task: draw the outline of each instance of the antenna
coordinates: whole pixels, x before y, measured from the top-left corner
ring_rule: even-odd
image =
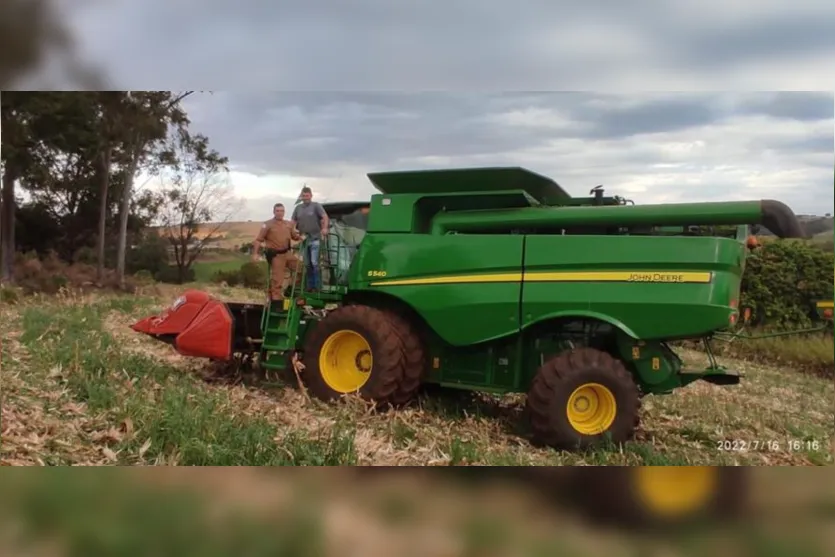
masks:
[[[297,205],[302,202],[303,189],[306,187],[306,181],[302,186],[295,202],[294,206]]]

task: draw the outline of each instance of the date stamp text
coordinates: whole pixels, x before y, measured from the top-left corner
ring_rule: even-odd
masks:
[[[815,452],[826,448],[827,445],[818,440],[800,439],[761,439],[753,438],[751,439],[722,439],[715,442],[715,449],[721,452]]]

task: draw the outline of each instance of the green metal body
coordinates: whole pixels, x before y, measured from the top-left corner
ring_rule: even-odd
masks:
[[[331,233],[321,250],[330,278],[319,295],[303,295],[307,311],[297,305],[265,309],[264,348],[268,367],[285,365],[287,351],[302,349],[306,329],[319,318],[310,311],[332,303],[361,303],[389,308],[409,317],[420,330],[428,349],[431,370],[427,380],[441,385],[499,393],[526,391],[538,367],[547,359],[572,346],[591,345],[617,355],[631,368],[643,392],[665,393],[699,378],[731,383],[734,374],[715,365],[705,370],[688,371],[666,342],[681,339],[703,339],[732,325],[737,319],[740,282],[744,268],[749,225],[763,222],[760,201],[635,206],[617,197],[572,198],[552,180],[518,168],[389,173],[368,175],[380,192],[367,203],[346,204],[338,210],[327,208],[333,219]],[[731,237],[689,235],[690,227],[733,226]],[[355,225],[341,228],[341,214],[355,216]],[[356,218],[367,207],[367,217]]]

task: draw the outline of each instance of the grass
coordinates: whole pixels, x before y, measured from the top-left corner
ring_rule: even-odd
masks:
[[[57,471],[48,475],[16,477],[13,481],[7,476],[0,480],[4,495],[0,518],[12,519],[19,525],[11,541],[19,549],[39,549],[44,553],[44,545],[63,547],[61,554],[70,557],[86,557],[94,555],[118,555],[123,556],[168,555],[210,557],[231,555],[272,557],[278,555],[313,557],[324,555],[320,522],[303,513],[287,514],[278,522],[270,517],[228,508],[219,516],[210,513],[212,498],[206,492],[150,485],[148,481],[124,480],[125,476],[98,472],[96,476]]]
[[[295,386],[257,375],[237,377],[222,373],[202,361],[178,356],[170,347],[131,332],[130,323],[169,304],[183,287],[154,285],[128,297],[98,293],[26,298],[0,308],[0,335],[3,339],[3,461],[14,464],[324,465],[654,465],[675,464],[816,465],[831,464],[830,441],[835,436],[833,420],[833,380],[755,361],[725,360],[728,365],[747,374],[739,387],[718,387],[700,381],[671,395],[645,398],[642,424],[634,442],[622,447],[608,447],[583,453],[569,453],[533,447],[528,441],[519,396],[494,397],[455,391],[426,392],[415,406],[393,413],[375,413],[356,400],[333,406],[307,399]],[[211,286],[205,288],[226,299],[260,301],[261,292]],[[742,452],[722,450],[722,441],[757,443],[762,447]],[[680,351],[691,365],[705,365],[704,357],[695,351]],[[762,448],[766,443],[778,443],[777,450]]]
[[[835,377],[835,345],[831,331],[826,333],[744,340],[739,339],[729,343],[717,342],[718,353],[751,361],[774,364],[792,368],[799,372],[810,373],[831,378]]]

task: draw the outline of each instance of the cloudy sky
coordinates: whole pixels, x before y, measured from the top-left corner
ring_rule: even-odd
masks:
[[[364,174],[375,171],[484,166],[521,166],[552,177],[573,195],[586,195],[596,184],[642,203],[773,198],[785,201],[799,213],[833,212],[833,137],[835,100],[832,93],[664,94],[510,93],[501,94],[429,93],[217,93],[192,96],[187,106],[195,130],[206,133],[234,165],[233,179],[240,194],[257,200],[248,207],[264,212],[264,203],[273,198],[294,198],[305,181],[320,199],[364,199],[375,191]]]
[[[777,197],[801,213],[833,211],[833,90],[835,86],[835,3],[828,0],[743,0],[587,2],[560,0],[448,0],[442,3],[371,0],[174,0],[60,0],[80,58],[115,89],[214,90],[188,99],[194,128],[209,135],[216,147],[232,159],[236,191],[251,200],[241,218],[262,218],[266,200],[293,198],[304,181],[313,187],[319,199],[360,199],[373,192],[364,174],[371,171],[440,167],[518,165],[551,176],[573,194],[584,195],[598,183],[639,203]],[[729,90],[824,90],[828,93],[710,94]],[[522,93],[531,90],[620,91],[624,94]],[[371,91],[364,93],[244,93],[279,90],[312,91]],[[61,82],[51,65],[33,83]],[[516,91],[512,93],[475,94],[462,91]],[[699,92],[637,94],[646,90]],[[456,93],[385,93],[430,90]]]

